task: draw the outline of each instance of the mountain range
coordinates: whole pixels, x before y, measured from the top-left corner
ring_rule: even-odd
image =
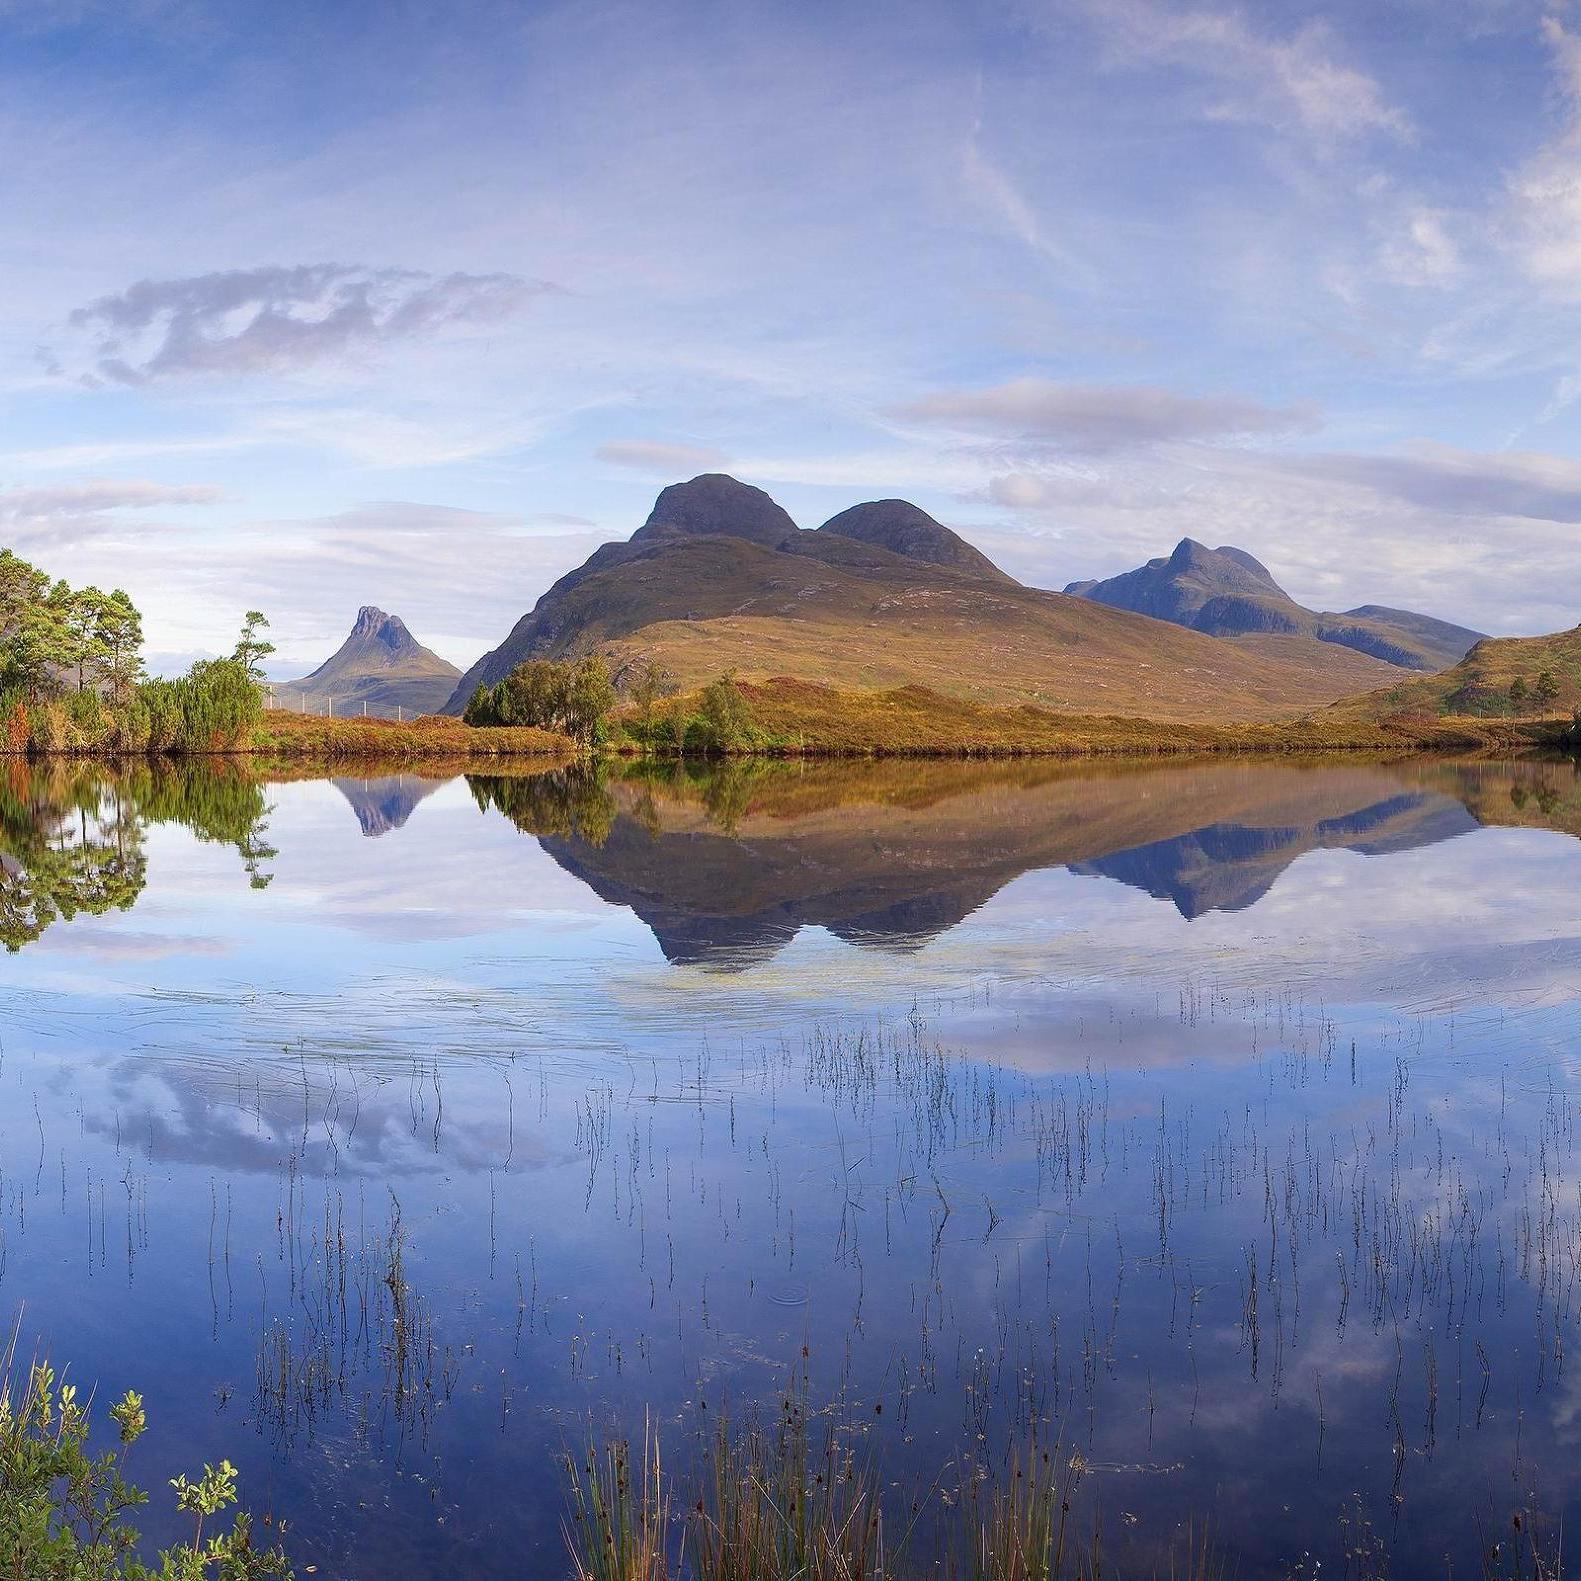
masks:
[[[1213,549],[1187,537],[1168,555],[1106,580],[1072,582],[1065,593],[1150,616],[1214,636],[1238,638],[1253,634],[1304,636],[1349,648],[1406,669],[1435,672],[1458,662],[1485,634],[1419,613],[1370,604],[1337,614],[1310,610],[1292,599],[1258,560],[1245,551],[1228,545]]]
[[[1431,663],[1422,634],[1379,624],[1378,654],[1339,641],[1312,619],[1267,617],[1228,637],[1092,596],[1100,584],[1084,585],[1080,596],[1025,587],[950,529],[907,501],[881,500],[852,506],[815,529],[801,529],[768,494],[720,473],[665,487],[646,521],[627,541],[608,543],[551,587],[499,645],[460,678],[444,708],[459,715],[478,685],[496,683],[525,659],[603,652],[618,670],[638,656],[666,665],[682,686],[697,686],[733,666],[748,679],[784,675],[855,691],[916,685],[980,702],[1165,719],[1272,719],[1383,687],[1406,665]],[[1248,554],[1237,562],[1268,604],[1298,610]]]
[[[300,680],[276,683],[275,696],[278,705],[314,713],[359,714],[389,718],[439,712],[452,694],[462,671],[417,642],[402,620],[374,606],[362,607],[346,640],[331,658]]]

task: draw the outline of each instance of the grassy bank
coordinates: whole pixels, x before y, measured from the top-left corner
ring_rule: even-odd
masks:
[[[333,719],[277,710],[266,711],[241,750],[272,757],[329,760],[362,759],[384,763],[437,759],[468,760],[505,757],[570,758],[580,750],[568,736],[532,727],[475,728],[453,718],[430,715],[402,723],[376,719]]]
[[[1375,715],[1342,707],[1276,723],[1192,722],[1064,713],[1029,705],[997,708],[913,686],[884,691],[843,691],[787,676],[737,687],[745,711],[741,729],[721,747],[716,739],[695,750],[695,756],[846,757],[1168,756],[1194,754],[1325,752],[1520,752],[1559,746],[1572,718],[1482,718],[1421,712]],[[254,756],[272,761],[402,763],[515,759],[569,759],[588,750],[558,731],[526,726],[477,726],[439,715],[405,721],[329,718],[269,709],[236,729],[155,743],[113,728],[74,729],[62,708],[64,726],[0,736],[0,754],[35,757]],[[603,748],[621,756],[678,756],[669,742],[655,743],[629,704],[610,717]],[[671,715],[694,716],[702,694],[676,696],[665,706]]]
[[[885,691],[847,692],[785,676],[758,683],[739,682],[751,725],[732,754],[752,755],[970,757],[1028,755],[1135,755],[1379,751],[1523,751],[1556,744],[1570,719],[1524,720],[1440,717],[1423,713],[1374,718],[1332,710],[1275,723],[1161,721],[1127,716],[1068,714],[1033,706],[994,707],[911,686]],[[629,709],[617,717],[612,746],[619,752],[643,751],[642,730]],[[673,700],[683,712],[696,706],[694,697]]]

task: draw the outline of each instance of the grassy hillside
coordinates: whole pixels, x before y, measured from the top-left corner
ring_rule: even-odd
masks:
[[[1413,716],[1473,718],[1570,717],[1581,707],[1581,627],[1567,631],[1533,638],[1490,638],[1482,640],[1458,664],[1438,674],[1395,685],[1337,705],[1333,713],[1369,719],[1390,719]],[[1551,676],[1556,693],[1546,701],[1535,695],[1544,672]],[[1528,694],[1521,701],[1512,701],[1511,689],[1519,680]]]
[[[886,690],[849,691],[782,676],[741,684],[754,723],[779,752],[833,755],[1169,754],[1199,752],[1387,751],[1520,749],[1540,744],[1554,734],[1535,722],[1425,717],[1386,721],[1332,710],[1292,720],[1223,724],[1199,720],[1151,720],[1120,714],[1073,714],[1027,704],[1001,708],[912,685]]]
[[[658,659],[689,687],[734,666],[750,679],[789,674],[841,689],[881,689],[912,684],[990,705],[1024,703],[1077,712],[1129,713],[1168,720],[1262,720],[1282,718],[1382,684],[1398,670],[1352,650],[1304,637],[1221,639],[1066,595],[929,574],[925,567],[883,577],[721,538],[679,545],[653,561],[634,561],[582,584],[566,600],[564,652],[600,648],[619,664],[638,655]]]

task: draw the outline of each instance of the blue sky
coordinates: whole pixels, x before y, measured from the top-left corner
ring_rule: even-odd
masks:
[[[863,3],[257,4],[0,0],[0,540],[71,580],[125,584],[144,609],[156,663],[223,648],[249,605],[272,615],[284,674],[319,661],[369,601],[401,613],[421,639],[462,664],[494,644],[555,576],[638,525],[664,482],[718,468],[767,488],[808,527],[861,498],[908,496],[1038,586],[1113,573],[1190,536],[1250,548],[1305,602],[1407,604],[1497,632],[1551,631],[1581,616],[1581,7],[1510,0],[1234,6],[1154,0]]]

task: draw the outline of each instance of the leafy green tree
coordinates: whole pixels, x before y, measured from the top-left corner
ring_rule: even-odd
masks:
[[[141,651],[144,639],[141,615],[125,590],[116,587],[104,598],[98,613],[97,639],[103,654],[104,673],[113,699],[123,700],[140,678],[142,671]]]
[[[269,621],[261,611],[251,610],[245,613],[244,621],[232,659],[242,666],[247,678],[260,687],[265,679],[262,661],[275,652],[275,645],[262,637],[261,633],[269,627]]]
[[[463,721],[467,726],[484,727],[498,725],[499,700],[498,688],[480,684],[475,688],[463,712]]]
[[[1552,671],[1547,668],[1540,672],[1535,685],[1533,696],[1536,704],[1540,710],[1546,711],[1559,695],[1559,685]]]
[[[562,728],[568,705],[569,671],[565,665],[544,659],[533,659],[515,667],[499,686],[496,724],[526,726],[550,730]]]
[[[68,592],[63,605],[62,616],[76,674],[77,690],[83,692],[90,674],[96,679],[107,667],[108,651],[103,642],[102,625],[109,598],[97,588],[91,586]]]
[[[7,549],[0,551],[0,634],[9,632],[15,624],[23,608],[43,601],[49,589],[49,580],[45,574]]]
[[[562,728],[575,739],[589,744],[602,740],[604,722],[618,699],[604,659],[595,654],[584,658],[571,668],[566,680]]]
[[[1528,687],[1525,678],[1518,676],[1509,684],[1508,693],[1510,705],[1515,712],[1519,715],[1528,695]]]
[[[699,718],[688,732],[688,747],[695,746],[706,752],[729,753],[749,744],[753,723],[749,706],[731,669],[704,689],[699,702]]]
[[[30,700],[57,695],[60,689],[59,678],[73,667],[74,651],[66,617],[67,602],[63,584],[58,584],[41,599],[21,607],[8,631],[5,643],[4,666],[7,687],[23,691]]]
[[[644,745],[652,745],[655,711],[660,701],[674,693],[677,685],[674,673],[657,660],[643,659],[636,662],[630,686],[630,695],[637,710],[638,720]]]
[[[603,658],[593,656],[571,664],[543,659],[525,661],[494,687],[477,687],[463,715],[465,722],[477,726],[522,726],[561,731],[587,743],[601,739],[605,719],[616,702],[616,694]]]

